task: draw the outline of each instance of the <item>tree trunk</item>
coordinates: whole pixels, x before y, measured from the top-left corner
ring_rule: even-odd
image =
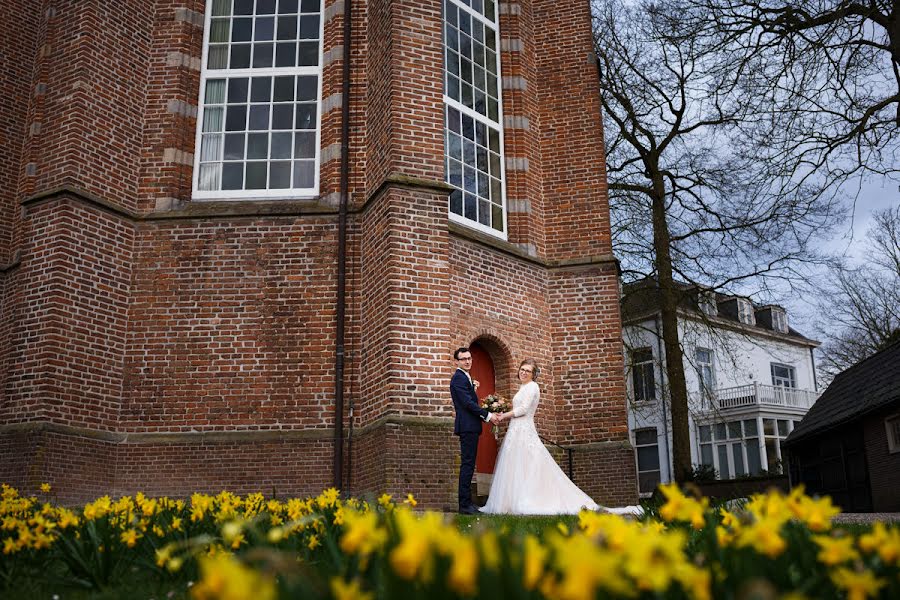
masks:
[[[660,291],[662,331],[672,420],[672,457],[675,482],[683,482],[690,478],[692,471],[689,434],[687,393],[682,350],[678,333],[677,311],[680,292],[674,287],[672,261],[670,251],[670,234],[666,218],[665,195],[665,185],[657,169],[653,178],[652,219],[654,236],[654,251]]]

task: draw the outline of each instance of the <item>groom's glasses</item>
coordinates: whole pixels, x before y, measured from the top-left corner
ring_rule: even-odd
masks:
[[[520,368],[519,370],[520,372],[531,373],[534,371],[531,369]]]

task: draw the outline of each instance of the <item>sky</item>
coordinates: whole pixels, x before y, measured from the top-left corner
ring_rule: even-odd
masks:
[[[854,217],[846,222],[832,239],[823,245],[823,249],[846,256],[854,262],[861,262],[865,256],[865,247],[866,233],[872,222],[872,212],[900,204],[900,183],[884,178],[877,180],[870,181],[863,185],[856,203],[856,208]]]
[[[837,228],[831,237],[822,241],[820,249],[834,255],[845,256],[853,266],[864,266],[866,255],[867,231],[872,224],[873,212],[900,204],[900,182],[883,177],[869,179],[860,187],[853,215]],[[796,298],[786,298],[783,302],[788,312],[791,325],[807,336],[817,338],[816,332],[817,316],[813,298]],[[857,185],[847,186],[847,199],[857,192]],[[828,285],[828,281],[820,281],[818,287],[823,288]]]

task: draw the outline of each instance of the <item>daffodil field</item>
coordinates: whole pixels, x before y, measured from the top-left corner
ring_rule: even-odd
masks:
[[[314,498],[279,500],[253,494],[242,497],[226,492],[214,496],[195,494],[188,500],[127,496],[114,500],[105,496],[77,509],[53,504],[51,487],[45,484],[39,496],[25,497],[4,484],[0,501],[0,598],[38,589],[64,599],[69,591],[85,590],[123,598],[149,597],[136,582],[154,581],[166,596],[198,599],[349,598],[521,598],[573,600],[596,598],[900,598],[900,527],[881,524],[848,530],[831,524],[838,511],[828,498],[814,500],[797,490],[786,496],[776,492],[755,496],[736,509],[711,508],[708,501],[684,495],[676,486],[661,487],[665,502],[653,516],[636,521],[608,514],[584,512],[575,520],[561,520],[537,536],[509,528],[506,520],[482,516],[460,522],[440,513],[416,511],[413,496],[396,502],[387,494],[372,502],[343,498],[332,488]]]

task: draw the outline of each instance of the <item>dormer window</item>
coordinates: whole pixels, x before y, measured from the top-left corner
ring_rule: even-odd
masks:
[[[756,321],[755,320],[754,309],[752,304],[749,300],[738,298],[737,303],[738,320],[742,323],[750,325],[755,325]]]
[[[773,330],[784,333],[788,333],[788,326],[787,317],[785,311],[773,307],[771,314],[772,316],[772,326]]]
[[[709,316],[717,316],[718,314],[716,298],[716,293],[709,291],[701,291],[698,295],[698,307],[701,312]]]

